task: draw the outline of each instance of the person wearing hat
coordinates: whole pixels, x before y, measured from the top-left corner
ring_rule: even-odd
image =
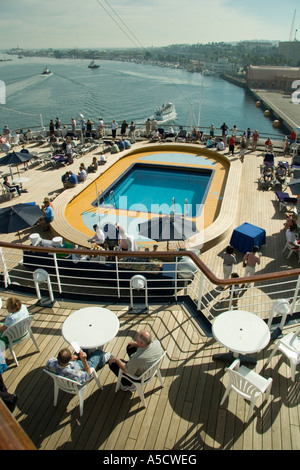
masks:
[[[52,208],[54,211],[54,207],[52,202],[51,202],[49,197],[45,197],[43,201],[42,211],[44,209],[46,204],[48,203]]]

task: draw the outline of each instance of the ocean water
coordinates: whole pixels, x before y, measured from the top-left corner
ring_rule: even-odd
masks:
[[[0,105],[0,131],[6,123],[12,129],[40,126],[41,122],[48,129],[50,119],[60,118],[64,124],[70,125],[71,118],[83,114],[85,119],[91,118],[95,123],[101,116],[108,125],[114,118],[120,123],[125,119],[129,122],[133,120],[138,123],[144,123],[147,118],[153,116],[155,108],[170,100],[176,106],[177,118],[172,124],[187,126],[200,124],[200,127],[209,127],[212,122],[218,128],[225,122],[231,129],[235,124],[242,132],[249,127],[263,133],[273,135],[282,134],[282,130],[273,128],[271,120],[263,116],[263,110],[256,107],[255,101],[242,89],[215,76],[206,76],[202,78],[201,74],[188,72],[183,70],[127,62],[107,61],[96,61],[100,65],[100,69],[92,70],[88,68],[89,60],[28,58],[19,59],[15,56],[10,56],[13,60],[9,62],[0,62],[0,80],[5,83],[6,103]],[[42,76],[41,73],[46,66],[54,73],[49,76]]]

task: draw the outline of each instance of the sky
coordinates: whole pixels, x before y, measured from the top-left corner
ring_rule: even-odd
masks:
[[[295,9],[296,13],[292,37],[298,28],[296,39],[300,40],[300,9],[299,0],[226,0],[49,0],[0,0],[0,48],[3,50],[18,46],[25,49],[60,48],[87,48],[142,47],[146,48],[164,46],[172,44],[189,44],[217,42],[232,42],[244,40],[272,40],[284,41],[289,40]]]

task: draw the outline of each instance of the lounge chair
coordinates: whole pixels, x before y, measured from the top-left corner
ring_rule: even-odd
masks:
[[[272,153],[266,153],[264,157],[264,161],[263,162],[264,166],[272,166],[273,168],[274,164],[274,154]]]
[[[162,140],[165,138],[165,132],[163,128],[159,128],[157,129],[160,135]]]
[[[299,155],[295,155],[292,159],[291,167],[293,170],[296,169],[300,169],[300,157]]]
[[[297,204],[297,198],[292,198],[288,193],[284,192],[276,192],[275,194],[277,199],[279,203],[279,210],[281,210],[284,206],[287,210],[287,208],[295,208]]]
[[[187,138],[187,131],[182,129],[181,129],[178,134],[176,138],[176,141],[181,142],[186,142]]]

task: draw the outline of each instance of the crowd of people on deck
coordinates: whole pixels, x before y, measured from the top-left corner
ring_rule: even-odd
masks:
[[[134,240],[125,230],[120,224],[116,223],[115,226],[115,236],[110,240],[106,237],[103,228],[98,224],[94,224],[93,229],[95,233],[93,237],[87,240],[92,246],[96,248],[107,249],[113,249],[115,248],[124,251],[134,251]]]

